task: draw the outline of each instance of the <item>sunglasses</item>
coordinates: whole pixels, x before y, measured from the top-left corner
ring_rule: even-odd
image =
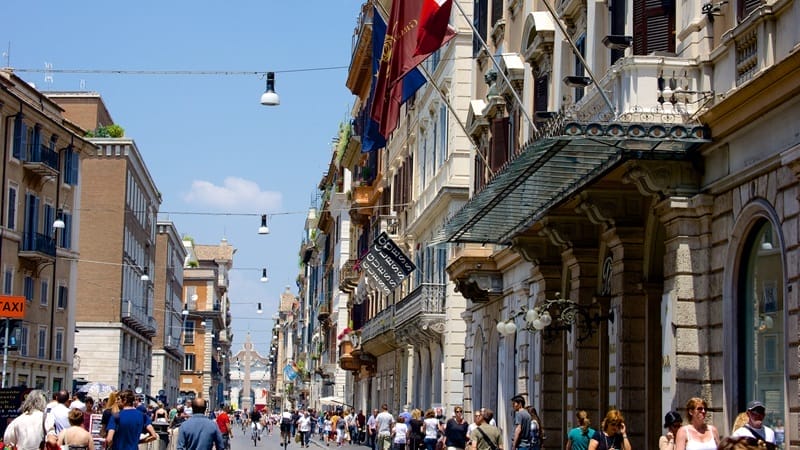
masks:
[[[463,411],[461,410],[455,410],[455,413],[463,413]]]
[[[697,407],[693,409],[696,411],[705,412],[706,410],[706,408],[701,406],[702,407]]]

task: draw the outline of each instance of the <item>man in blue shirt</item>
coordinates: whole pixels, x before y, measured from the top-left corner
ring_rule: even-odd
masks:
[[[204,415],[206,408],[206,401],[202,398],[194,398],[191,405],[193,413],[191,417],[180,426],[177,445],[177,450],[211,450],[212,445],[218,450],[225,450],[222,434],[215,421]]]
[[[132,390],[125,390],[120,393],[119,398],[122,407],[118,414],[112,416],[108,423],[107,446],[114,450],[138,450],[138,444],[154,441],[158,438],[153,427],[152,427],[150,418],[135,407],[135,396]],[[141,438],[142,433],[147,433],[147,437]]]

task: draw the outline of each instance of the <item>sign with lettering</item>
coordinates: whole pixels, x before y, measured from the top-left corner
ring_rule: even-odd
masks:
[[[385,232],[382,232],[373,242],[369,250],[362,260],[360,265],[370,279],[375,282],[384,293],[388,295],[412,272],[417,268],[409,258]]]
[[[0,318],[7,318],[24,319],[25,315],[25,310],[26,300],[24,296],[16,296],[0,295]]]
[[[19,415],[18,410],[26,393],[30,390],[19,387],[12,387],[10,388],[4,388],[0,389],[0,432],[4,432],[8,423]]]

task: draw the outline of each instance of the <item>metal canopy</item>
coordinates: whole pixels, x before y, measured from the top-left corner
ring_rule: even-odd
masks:
[[[690,150],[700,143],[709,142],[706,129],[701,126],[672,125],[637,123],[589,123],[567,122],[556,136],[540,138],[526,145],[522,152],[494,177],[484,189],[475,195],[446,223],[441,237],[443,241],[504,244],[539,220],[552,208],[627,159],[660,159],[675,160],[686,159]]]

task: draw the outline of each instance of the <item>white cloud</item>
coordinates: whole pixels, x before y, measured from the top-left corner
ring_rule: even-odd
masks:
[[[282,199],[282,193],[273,191],[262,191],[256,182],[236,177],[227,177],[220,186],[208,181],[200,180],[193,181],[189,192],[182,196],[185,202],[195,205],[208,207],[218,210],[229,212],[275,211],[281,207]]]

